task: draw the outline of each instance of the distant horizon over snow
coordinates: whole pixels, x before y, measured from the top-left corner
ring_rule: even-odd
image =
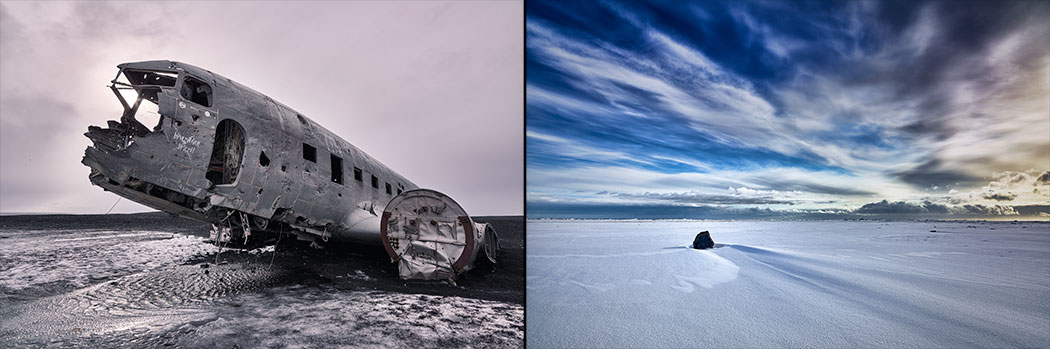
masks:
[[[905,213],[866,212],[858,210],[805,210],[785,211],[749,208],[733,209],[705,206],[694,207],[690,206],[654,205],[595,205],[581,204],[537,205],[527,204],[526,219],[639,219],[668,220],[684,219],[707,220],[782,220],[786,221],[799,220],[890,220],[901,221],[924,220],[943,220],[947,221],[970,220],[1005,221],[1019,220],[1032,221],[1050,221],[1050,205],[1033,205],[1010,207],[1014,214],[1004,215],[984,215],[968,213],[951,212],[932,214],[927,212]]]

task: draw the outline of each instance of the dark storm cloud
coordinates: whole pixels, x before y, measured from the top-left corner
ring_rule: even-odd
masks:
[[[956,131],[945,123],[931,118],[927,120],[919,120],[898,128],[903,131],[908,135],[911,135],[917,137],[929,136],[934,138],[939,141],[946,140],[956,133]]]
[[[983,198],[988,200],[1003,201],[1010,201],[1015,199],[1018,195],[1011,193],[989,193],[982,196]]]
[[[1025,205],[1021,206],[1013,206],[1014,210],[1020,215],[1025,216],[1041,216],[1050,215],[1050,205]]]
[[[926,24],[931,35],[921,51],[901,51],[896,58],[890,57],[892,64],[883,61],[853,62],[856,76],[845,81],[850,84],[882,84],[891,88],[899,98],[915,100],[919,119],[899,128],[905,133],[946,143],[933,152],[928,160],[911,169],[896,173],[901,180],[920,187],[953,183],[973,183],[983,174],[973,174],[973,168],[961,167],[947,141],[958,134],[960,117],[978,120],[999,120],[1008,123],[1010,119],[1001,115],[999,110],[959,115],[964,106],[957,96],[958,87],[965,83],[977,86],[985,91],[999,91],[1013,95],[1018,72],[1002,70],[1004,64],[1036,70],[1047,55],[1047,17],[1050,13],[1049,3],[1041,1],[947,1],[883,3],[878,10],[888,25],[887,39],[912,34],[905,30]],[[1049,139],[1045,137],[1025,140],[1039,145],[1033,146],[1020,142],[1003,142],[1013,144],[1014,150],[1026,154],[1028,159],[1044,159]],[[1004,165],[1020,170],[1030,165],[1001,161],[998,153],[985,154],[987,171],[1001,170]],[[998,143],[1009,134],[990,133],[981,138],[963,137],[959,141]],[[996,50],[1002,50],[1003,42],[1024,40],[1010,56],[1000,55]],[[1024,122],[1014,122],[1015,127],[1024,129]],[[1028,37],[1020,36],[1030,32]]]
[[[1050,184],[1050,170],[1048,170],[1036,178],[1036,183],[1033,185],[1044,184]]]
[[[878,2],[875,9],[886,25],[881,28],[887,31],[879,38],[880,44],[889,45],[910,34],[905,31],[929,24],[928,35],[936,35],[936,39],[920,36],[915,39],[931,39],[918,51],[902,51],[889,58],[895,64],[878,66],[878,62],[847,61],[848,65],[862,64],[849,70],[856,73],[846,75],[846,81],[856,84],[883,83],[893,87],[899,97],[921,96],[919,110],[923,112],[923,118],[901,128],[913,132],[938,134],[952,130],[941,123],[946,116],[951,94],[948,88],[961,77],[951,74],[960,70],[971,72],[967,77],[990,86],[1000,85],[999,77],[983,75],[995,62],[988,62],[984,53],[1009,36],[1021,30],[1045,30],[1045,24],[1031,28],[1026,27],[1042,21],[1047,9],[1046,2],[1030,1],[1006,1],[1000,2],[978,1],[902,1],[898,2]],[[1036,44],[1010,58],[1024,63],[1033,62],[1045,56],[1045,47]]]
[[[857,209],[855,213],[870,214],[915,214],[938,213],[948,213],[947,206],[932,203],[927,201],[919,204],[910,203],[902,201],[892,202],[885,200],[881,200],[883,201],[866,204]]]
[[[995,216],[1018,215],[1018,213],[1012,206],[995,205],[969,204],[961,207],[960,214],[970,214],[984,216]]]
[[[880,28],[885,31],[874,39],[881,45],[896,44],[895,40],[914,34],[913,30],[922,25],[929,25],[928,31],[912,38],[920,40],[933,38],[920,35],[936,35],[936,40],[930,40],[918,51],[899,52],[897,57],[892,57],[900,66],[878,68],[870,66],[860,68],[875,69],[884,74],[875,75],[866,73],[853,75],[855,83],[864,83],[876,81],[892,84],[900,96],[921,95],[927,96],[925,110],[936,111],[945,104],[944,83],[952,80],[951,72],[961,67],[971,69],[974,77],[980,79],[979,73],[988,67],[988,62],[981,62],[982,54],[1007,36],[1023,29],[1034,21],[1040,21],[1047,10],[1046,4],[1038,1],[1011,1],[993,2],[976,0],[972,1],[907,1],[875,3],[875,10],[884,21]],[[1039,58],[1044,54],[1039,46],[1023,51],[1015,59],[1026,61]]]
[[[941,165],[942,161],[938,159],[931,159],[918,166],[908,170],[894,173],[897,178],[904,182],[923,188],[927,187],[953,185],[957,183],[961,185],[970,185],[978,183],[981,179],[958,170],[946,169]]]
[[[1010,215],[1017,215],[1018,213],[1012,206],[994,205],[970,204],[958,206],[949,206],[926,201],[919,203],[913,203],[901,201],[893,202],[886,200],[881,200],[883,201],[866,204],[859,208],[853,213],[864,214],[889,215],[921,215],[925,214],[936,215],[957,215],[987,217]]]
[[[924,201],[922,205],[929,213],[934,214],[947,214],[951,213],[951,209],[947,205],[939,204],[932,203],[928,201]]]

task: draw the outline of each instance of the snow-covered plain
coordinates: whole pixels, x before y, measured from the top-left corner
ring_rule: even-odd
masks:
[[[1050,224],[998,222],[879,222],[865,221],[765,222],[528,220],[527,225],[527,281],[526,342],[529,347],[921,347],[1050,347]],[[697,232],[709,229],[717,248],[697,251],[688,247]]]

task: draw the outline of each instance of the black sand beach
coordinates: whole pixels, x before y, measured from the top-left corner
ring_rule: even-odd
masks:
[[[455,286],[442,282],[401,280],[384,250],[379,246],[329,243],[322,249],[315,249],[302,242],[286,239],[276,246],[247,251],[226,249],[216,258],[217,247],[206,243],[209,225],[160,213],[122,215],[38,215],[0,216],[0,278],[0,342],[24,345],[65,345],[122,346],[127,344],[197,346],[279,346],[290,345],[423,346],[476,345],[517,347],[522,344],[524,287],[523,217],[476,217],[476,221],[492,223],[499,234],[502,249],[495,266],[481,266],[461,276]]]

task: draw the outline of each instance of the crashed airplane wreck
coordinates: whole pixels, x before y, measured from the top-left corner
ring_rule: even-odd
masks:
[[[423,189],[302,114],[262,94],[225,77],[191,65],[172,61],[145,61],[118,65],[119,70],[110,87],[124,108],[119,121],[109,120],[107,127],[90,126],[86,135],[94,144],[87,148],[82,163],[91,168],[90,181],[101,188],[152,208],[212,224],[212,240],[225,246],[247,248],[260,246],[286,235],[319,246],[330,240],[382,244],[393,262],[397,262],[402,279],[455,280],[457,276],[484,260],[494,263],[499,244],[497,234],[488,224],[474,222],[454,200],[435,190]]]

